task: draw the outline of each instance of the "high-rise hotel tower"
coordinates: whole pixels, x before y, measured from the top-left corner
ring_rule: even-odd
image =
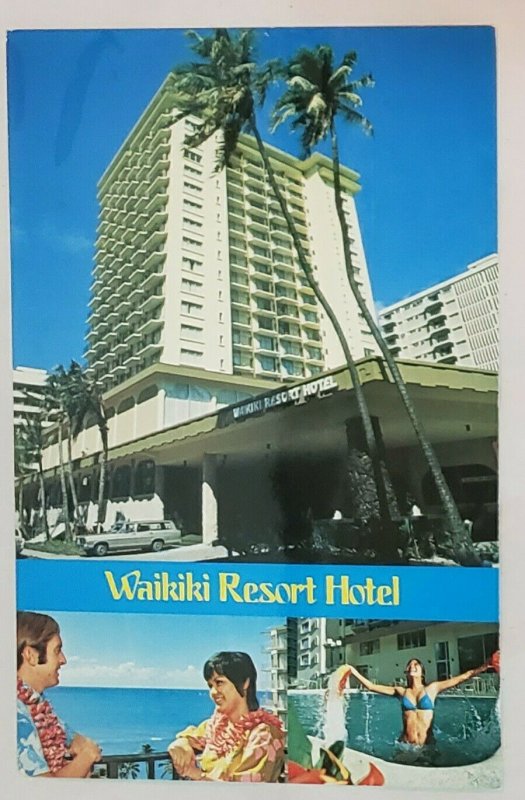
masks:
[[[184,141],[196,120],[175,120],[169,75],[100,179],[98,190],[100,210],[86,355],[89,371],[106,391],[156,363],[196,367],[216,373],[244,375],[278,381],[301,380],[344,362],[336,336],[301,272],[288,228],[268,182],[255,142],[244,135],[232,164],[222,172],[215,172],[217,139],[211,139],[199,147],[185,148]],[[316,276],[346,332],[355,358],[376,353],[374,342],[351,294],[345,274],[340,229],[334,206],[331,160],[316,153],[305,162],[268,145],[268,153]],[[357,281],[370,308],[372,297],[354,201],[358,186],[356,173],[342,167],[345,212],[352,245]]]

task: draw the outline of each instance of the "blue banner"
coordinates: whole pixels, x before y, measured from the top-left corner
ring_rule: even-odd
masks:
[[[286,616],[476,622],[498,622],[498,570],[489,568],[357,566],[220,563],[83,561],[41,560],[17,561],[17,607],[24,610],[223,615]]]

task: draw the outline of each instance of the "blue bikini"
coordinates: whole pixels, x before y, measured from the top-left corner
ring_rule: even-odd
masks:
[[[427,693],[425,693],[417,700],[417,704],[414,704],[405,694],[401,698],[401,704],[404,711],[430,710],[434,710],[434,703]]]

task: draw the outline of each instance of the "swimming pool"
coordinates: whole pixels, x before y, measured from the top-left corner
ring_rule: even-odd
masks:
[[[410,763],[416,766],[459,766],[477,763],[490,757],[500,747],[500,726],[496,698],[463,697],[451,695],[443,695],[437,700],[434,721],[435,744],[428,748],[417,749],[397,742],[401,729],[401,708],[397,699],[366,692],[347,695],[345,716],[347,735],[346,746],[367,754],[392,762]],[[288,696],[306,733],[324,739],[323,722],[324,694],[319,692],[296,692],[292,690]]]

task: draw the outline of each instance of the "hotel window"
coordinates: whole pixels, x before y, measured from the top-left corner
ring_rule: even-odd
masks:
[[[146,495],[153,494],[155,490],[155,462],[150,459],[148,460],[143,460],[137,465],[135,473],[135,491],[137,495]]]
[[[200,193],[202,192],[202,187],[187,181],[184,181],[183,185],[185,189]]]
[[[194,151],[185,148],[184,152],[184,156],[194,162],[199,163],[202,161],[202,155],[201,155]]]
[[[183,244],[184,244],[191,247],[196,247],[201,248],[203,245],[202,241],[195,240],[189,237],[183,236],[182,238]]]
[[[492,632],[484,634],[458,638],[459,671],[460,673],[479,666],[487,661],[490,657],[499,647],[498,640],[498,636],[496,632]]]
[[[181,312],[189,316],[202,316],[203,306],[200,304],[185,301],[181,301]]]
[[[198,341],[202,341],[203,337],[203,328],[184,324],[181,324],[181,338],[192,339]]]
[[[421,629],[402,633],[397,635],[397,649],[400,650],[422,647],[426,646],[426,633],[425,629]]]
[[[202,271],[203,265],[201,261],[186,257],[182,257],[182,264],[183,268],[187,269],[190,271]]]
[[[182,290],[183,290],[189,293],[200,294],[203,288],[203,284],[199,282],[190,280],[183,278],[182,281]]]
[[[248,354],[243,352],[233,351],[233,364],[236,366],[248,367],[252,367],[253,362],[252,357]]]
[[[257,335],[256,339],[260,348],[265,350],[276,351],[276,344],[275,340],[271,337],[267,336],[263,336]]]
[[[203,225],[201,222],[193,220],[189,218],[183,217],[183,225],[190,228],[197,228],[199,229],[203,227]]]
[[[117,468],[114,473],[111,482],[111,495],[112,499],[126,498],[130,496],[131,490],[131,466],[126,465]]]
[[[275,322],[273,319],[266,317],[261,317],[257,319],[258,328],[266,330],[275,331]]]
[[[202,170],[191,167],[187,164],[185,164],[184,167],[184,173],[189,174],[197,176],[202,176]]]
[[[252,339],[251,334],[245,331],[234,329],[232,333],[232,340],[234,344],[238,344],[247,346],[251,345],[251,341]]]
[[[288,375],[292,376],[299,377],[304,375],[304,369],[302,363],[290,360],[283,358],[281,363],[283,368]]]
[[[360,643],[359,650],[359,656],[365,656],[374,654],[380,652],[380,641],[378,638],[373,640],[365,641]]]
[[[277,372],[277,359],[269,356],[262,355],[258,355],[257,358],[259,363],[261,367],[264,371]]]
[[[203,207],[201,203],[195,202],[190,200],[184,197],[183,202],[183,206],[188,209],[191,210],[202,210]]]
[[[181,348],[181,355],[193,358],[201,358],[203,354],[201,351],[192,350],[184,348]]]

